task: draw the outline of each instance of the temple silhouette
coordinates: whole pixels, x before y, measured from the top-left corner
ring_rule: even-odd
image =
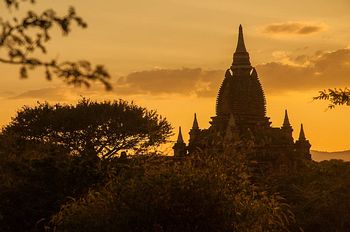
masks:
[[[252,157],[260,162],[267,161],[277,164],[292,162],[296,159],[311,159],[310,150],[311,145],[305,136],[303,125],[301,125],[299,138],[295,142],[292,134],[293,129],[289,121],[287,110],[286,109],[283,125],[280,127],[271,127],[271,123],[269,119],[266,115],[266,101],[263,89],[258,77],[257,70],[250,64],[250,57],[245,46],[242,26],[240,25],[237,45],[236,50],[233,55],[233,61],[231,67],[226,71],[225,76],[218,93],[216,104],[216,115],[211,118],[209,129],[200,129],[196,114],[194,116],[193,125],[189,132],[190,137],[188,145],[184,142],[180,126],[177,142],[173,145],[174,157],[183,157],[197,151],[206,150],[217,152],[221,152],[228,148],[233,148],[238,147],[243,144],[250,144]]]

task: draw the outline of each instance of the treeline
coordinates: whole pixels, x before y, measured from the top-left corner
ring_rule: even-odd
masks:
[[[339,160],[327,161],[319,163],[308,161],[301,163],[296,171],[287,173],[277,171],[263,176],[251,171],[250,163],[243,152],[227,151],[220,154],[212,154],[206,151],[183,159],[178,159],[160,154],[156,147],[168,141],[172,129],[169,123],[155,112],[121,100],[112,102],[94,102],[83,98],[75,105],[52,105],[45,103],[32,107],[23,107],[8,125],[3,128],[0,137],[0,231],[155,231],[185,231],[347,231],[350,226],[350,164]]]

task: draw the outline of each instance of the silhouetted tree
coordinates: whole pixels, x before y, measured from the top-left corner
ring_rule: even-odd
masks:
[[[345,105],[350,106],[350,89],[346,88],[344,89],[331,89],[320,91],[318,96],[314,97],[315,100],[328,100],[330,103],[328,107],[329,108],[331,109],[338,105]]]
[[[12,17],[7,20],[0,17],[0,63],[16,65],[20,66],[20,77],[24,78],[28,78],[28,70],[35,69],[41,67],[43,68],[47,79],[50,81],[53,75],[64,80],[66,83],[79,86],[84,85],[89,86],[92,81],[101,81],[108,90],[112,87],[108,81],[110,77],[104,66],[100,65],[93,67],[90,62],[83,60],[74,62],[70,61],[60,61],[53,59],[46,60],[39,58],[38,54],[42,53],[46,55],[47,51],[46,43],[51,39],[51,32],[54,28],[58,28],[64,36],[70,35],[73,23],[82,28],[86,28],[87,24],[76,12],[73,7],[69,8],[67,14],[62,16],[58,15],[54,9],[48,9],[40,13],[32,11],[28,11],[25,16],[20,18],[13,16],[14,12],[18,9],[22,2],[28,2],[33,5],[36,0],[4,0],[5,5],[12,12],[8,14]]]
[[[98,156],[104,158],[112,158],[119,150],[126,150],[141,151],[151,147],[157,146],[166,141],[171,134],[171,127],[169,123],[155,112],[122,100],[112,102],[108,101],[102,102],[96,102],[85,99],[81,99],[76,105],[69,105],[41,103],[34,107],[24,107],[18,111],[16,116],[9,125],[5,127],[2,133],[4,138],[11,137],[15,147],[25,142],[46,143],[64,148],[69,153],[73,155],[83,155],[95,158]]]
[[[17,115],[8,126],[6,126],[0,135],[0,231],[8,232],[17,231],[43,231],[43,227],[48,221],[52,214],[57,213],[61,205],[65,203],[69,197],[78,197],[95,185],[103,184],[107,176],[111,175],[111,170],[117,173],[119,161],[125,159],[125,157],[110,159],[98,159],[98,156],[107,158],[115,156],[117,152],[124,149],[141,150],[146,150],[152,146],[156,146],[165,141],[171,132],[171,127],[167,121],[154,112],[122,100],[111,102],[93,102],[82,98],[76,105],[64,105],[60,104],[52,105],[45,103],[32,107],[25,107],[18,111]]]

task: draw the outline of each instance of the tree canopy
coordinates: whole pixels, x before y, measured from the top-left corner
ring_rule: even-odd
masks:
[[[18,111],[16,116],[9,125],[5,127],[2,133],[4,138],[10,138],[18,145],[20,141],[53,144],[66,149],[70,154],[77,155],[88,155],[99,156],[105,158],[113,157],[118,151],[131,149],[134,151],[141,151],[152,146],[156,146],[167,141],[167,139],[171,134],[171,127],[169,123],[155,112],[122,100],[110,102],[111,101],[98,102],[82,99],[75,105],[71,105],[40,103],[33,107],[24,107]]]
[[[47,44],[51,37],[52,31],[56,28],[60,30],[64,36],[70,35],[74,23],[81,28],[87,28],[87,23],[76,12],[74,8],[70,7],[65,15],[60,15],[53,9],[47,9],[40,13],[29,10],[24,16],[17,17],[15,12],[23,2],[28,2],[28,4],[34,4],[36,0],[4,0],[3,2],[9,10],[9,19],[0,18],[0,63],[15,65],[20,66],[20,77],[24,78],[28,78],[28,70],[32,70],[38,68],[43,68],[47,79],[51,80],[53,76],[63,79],[67,84],[76,85],[83,85],[90,86],[92,81],[101,81],[107,89],[112,89],[109,81],[110,75],[102,64],[94,67],[88,60],[70,61],[60,61],[57,59],[44,59],[40,58],[39,54],[47,54]]]

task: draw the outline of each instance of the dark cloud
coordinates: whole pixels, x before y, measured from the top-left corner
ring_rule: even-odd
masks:
[[[266,26],[264,30],[263,31],[264,33],[273,34],[298,34],[302,35],[314,33],[319,32],[325,29],[325,27],[321,25],[310,24],[306,23],[296,22],[287,22],[285,23],[273,24]]]
[[[259,65],[256,66],[260,79],[266,92],[270,94],[273,93],[289,91],[300,91],[314,89],[316,90],[331,87],[335,87],[350,86],[350,49],[342,49],[332,52],[323,52],[319,51],[310,56],[306,55],[301,55],[294,58],[289,56],[290,63],[273,62]],[[208,70],[183,68],[181,69],[163,69],[135,72],[119,79],[115,85],[114,90],[117,95],[162,95],[169,94],[196,95],[200,97],[215,97],[224,76],[225,70]]]

